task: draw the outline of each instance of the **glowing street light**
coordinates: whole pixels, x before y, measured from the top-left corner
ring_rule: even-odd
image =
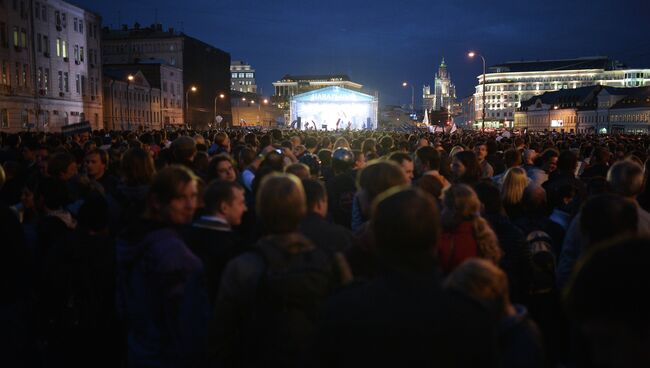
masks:
[[[483,65],[482,86],[482,130],[484,130],[485,126],[485,111],[486,107],[485,102],[485,93],[486,63],[485,58],[481,55],[476,53],[476,52],[471,51],[467,54],[469,58],[473,58],[476,56],[480,56],[482,60]]]
[[[192,85],[186,92],[185,96],[186,106],[186,124],[188,124],[189,120],[190,105],[189,102],[189,93],[190,91],[194,93],[197,92],[198,88],[196,86]]]
[[[215,127],[217,123],[218,125],[219,123],[219,121],[217,121],[217,101],[218,99],[222,99],[222,101],[225,97],[225,95],[224,93],[220,93],[214,97],[214,111]]]
[[[402,85],[404,87],[408,86],[410,85],[412,92],[411,110],[413,114],[414,112],[414,89],[413,85],[407,82],[403,82]]]

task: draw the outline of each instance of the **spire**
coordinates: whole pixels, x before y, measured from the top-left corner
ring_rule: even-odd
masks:
[[[442,68],[446,67],[445,60],[444,61],[444,57],[443,55],[442,60],[440,66]]]

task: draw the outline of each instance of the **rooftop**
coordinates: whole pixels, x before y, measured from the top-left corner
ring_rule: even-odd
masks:
[[[281,81],[285,82],[298,81],[351,81],[348,75],[341,74],[331,75],[290,75],[288,74],[282,77]]]
[[[551,60],[523,61],[511,61],[501,64],[493,65],[488,68],[490,73],[524,72],[545,71],[551,71],[597,69],[610,70],[620,69],[626,67],[621,63],[604,56],[587,57],[571,59]]]

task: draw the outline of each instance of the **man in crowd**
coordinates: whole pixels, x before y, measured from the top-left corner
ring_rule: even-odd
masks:
[[[396,162],[403,169],[405,174],[409,180],[414,180],[414,165],[413,160],[409,154],[402,152],[393,152],[389,157],[389,159]]]

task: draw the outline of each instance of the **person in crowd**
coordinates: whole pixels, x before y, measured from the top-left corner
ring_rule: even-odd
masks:
[[[190,224],[197,206],[197,178],[187,167],[172,165],[158,172],[152,181],[148,194],[146,211],[143,219],[130,225],[120,236],[117,243],[118,290],[117,294],[119,311],[127,330],[127,357],[129,366],[136,367],[164,366],[169,367],[195,366],[204,362],[205,342],[206,334],[205,329],[209,316],[209,306],[205,289],[203,285],[203,266],[201,260],[191,251],[179,232],[179,227]]]
[[[416,189],[393,188],[375,199],[372,214],[372,231],[376,240],[378,259],[381,265],[379,276],[369,281],[343,290],[330,298],[322,318],[317,347],[317,366],[330,367],[385,366],[409,365],[469,367],[493,367],[497,365],[492,323],[489,314],[479,305],[456,293],[443,291],[435,257],[441,228],[438,212],[433,198]]]
[[[454,178],[454,183],[461,184],[465,184],[471,186],[475,185],[481,177],[481,168],[474,152],[470,151],[461,151],[452,156],[451,171]]]
[[[479,142],[481,143],[476,144],[474,148],[474,152],[479,163],[479,166],[481,170],[481,178],[490,178],[494,176],[494,170],[491,164],[487,161],[488,151],[487,143],[483,142]]]
[[[441,219],[443,229],[438,250],[438,257],[441,269],[446,275],[466,259],[474,257],[486,258],[498,264],[502,257],[502,252],[496,235],[488,223],[480,214],[481,203],[473,189],[466,184],[455,184],[445,190],[443,194],[443,207]]]
[[[505,166],[505,170],[501,173],[497,175],[492,178],[493,181],[500,189],[503,184],[503,181],[505,177],[506,172],[510,169],[516,167],[521,167],[522,163],[522,156],[520,152],[514,149],[507,149],[503,154],[504,157],[503,160]]]
[[[606,194],[598,195],[587,200],[583,206],[580,219],[580,232],[583,239],[583,252],[591,248],[600,243],[619,237],[628,237],[633,236],[637,233],[638,219],[637,206],[632,200],[621,197],[619,194]]]
[[[426,146],[418,148],[415,152],[414,171],[415,176],[420,180],[425,175],[433,176],[435,178],[441,183],[443,189],[450,185],[449,181],[440,173],[442,159],[439,152],[435,148]]]
[[[300,179],[307,179],[311,177],[310,168],[306,165],[302,163],[298,162],[299,163],[294,163],[289,165],[285,167],[285,173],[294,175]]]
[[[393,152],[389,157],[389,159],[396,162],[403,169],[406,176],[411,182],[414,178],[414,165],[413,160],[409,154],[402,152]]]
[[[170,146],[171,163],[184,166],[190,168],[194,167],[193,163],[196,153],[197,155],[196,142],[191,137],[185,136],[180,136],[173,141]]]
[[[86,174],[88,178],[100,184],[106,194],[113,194],[116,192],[118,181],[114,176],[107,172],[108,171],[109,157],[107,152],[96,148],[86,153],[85,159],[84,161]]]
[[[580,177],[584,180],[588,180],[597,177],[607,177],[611,155],[610,151],[606,148],[602,147],[598,147],[593,149],[592,155],[589,161],[589,165],[584,169]]]
[[[501,190],[501,197],[506,212],[509,218],[514,221],[523,216],[523,208],[522,199],[529,180],[525,171],[521,168],[511,168],[506,172]]]
[[[557,163],[557,169],[549,177],[549,179],[543,186],[549,197],[555,197],[558,190],[565,185],[569,185],[577,189],[577,197],[574,198],[579,203],[583,201],[586,196],[586,188],[583,182],[576,177],[575,173],[578,167],[578,157],[573,151],[565,150],[560,153]]]
[[[297,367],[306,365],[309,352],[313,347],[318,312],[325,300],[344,279],[343,274],[337,272],[341,257],[335,258],[325,250],[318,247],[297,231],[307,211],[304,189],[299,179],[292,175],[275,173],[265,176],[257,195],[256,210],[266,235],[258,241],[253,251],[242,254],[228,263],[223,274],[216,303],[215,317],[210,336],[211,357],[214,362],[226,366],[258,366],[262,364],[270,366]]]
[[[352,235],[349,229],[339,225],[333,224],[327,221],[328,207],[327,191],[323,183],[318,180],[303,177],[302,182],[306,197],[307,212],[299,227],[300,233],[313,242],[316,246],[333,253],[346,251],[352,246]]]
[[[202,260],[205,269],[206,281],[209,299],[211,303],[215,302],[222,273],[225,266],[230,260],[245,250],[242,246],[238,235],[232,228],[241,224],[243,214],[247,211],[243,188],[237,182],[218,180],[214,180],[206,187],[203,193],[204,214],[194,221],[189,228],[184,231],[184,238],[191,251]]]
[[[336,149],[332,155],[332,168],[335,176],[330,180],[326,181],[326,185],[329,196],[328,198],[329,202],[328,206],[333,222],[351,229],[353,200],[356,190],[356,185],[352,170],[355,160],[351,150],[342,147]]]
[[[533,165],[527,169],[527,174],[532,184],[542,186],[548,179],[551,172],[555,171],[559,154],[557,150],[551,148],[544,150],[544,151],[534,159]]]
[[[229,155],[225,154],[220,154],[213,157],[208,165],[206,181],[210,182],[214,180],[219,180],[233,182],[237,181],[237,173],[234,167],[233,161]]]
[[[647,312],[650,307],[650,300],[640,290],[650,290],[650,280],[647,276],[647,270],[650,265],[650,249],[646,238],[629,238],[610,242],[590,250],[576,269],[567,288],[565,303],[574,330],[572,366],[580,367],[643,367],[650,366],[650,355],[647,348],[650,328],[650,319]]]
[[[454,270],[444,282],[446,288],[462,293],[484,304],[491,313],[495,323],[498,327],[498,343],[502,367],[546,367],[545,353],[541,334],[535,322],[531,319],[525,306],[521,304],[512,304],[510,300],[508,278],[505,273],[491,262],[481,259],[474,258],[466,261]]]

